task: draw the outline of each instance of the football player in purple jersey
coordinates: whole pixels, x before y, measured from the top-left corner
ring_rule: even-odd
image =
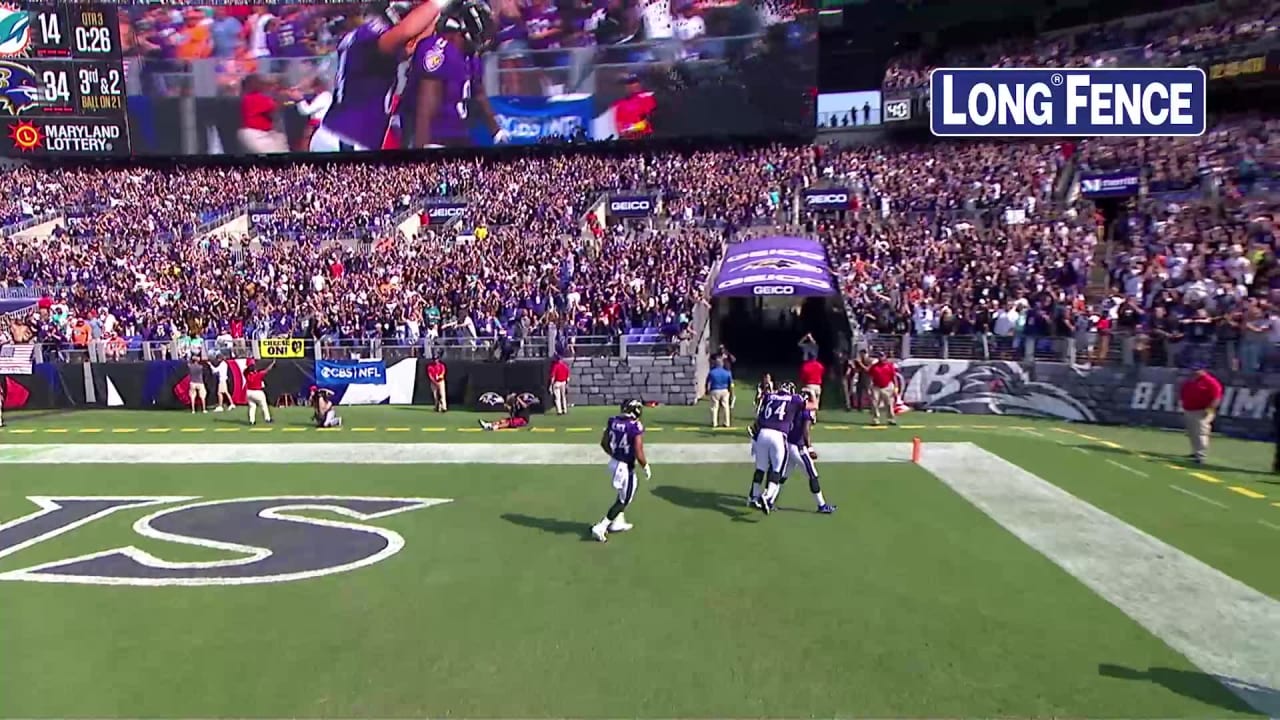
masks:
[[[810,391],[806,390],[801,393],[806,402],[806,407],[795,420],[787,437],[788,457],[780,477],[780,486],[785,483],[794,467],[798,465],[804,469],[809,481],[809,486],[817,505],[817,512],[824,514],[832,514],[837,507],[827,503],[822,491],[815,462],[818,455],[812,446],[811,429],[816,419],[816,413],[810,406],[817,404],[817,399]]]
[[[455,16],[482,2],[478,0],[429,0],[424,3],[406,2],[374,3],[375,11],[341,40],[337,52],[337,69],[334,81],[333,102],[320,128],[313,134],[309,148],[314,152],[333,152],[382,149],[387,142],[392,116],[396,113],[407,79],[410,58],[406,50],[410,42],[435,26],[442,16]],[[382,13],[375,10],[381,4]]]
[[[795,392],[795,383],[783,382],[778,391],[767,393],[761,401],[756,420],[749,431],[752,441],[752,452],[755,459],[755,468],[749,500],[750,504],[768,515],[772,510],[789,457],[788,438],[797,419],[806,409],[816,409],[816,405]]]
[[[644,428],[640,420],[643,408],[641,401],[632,399],[622,403],[620,413],[608,420],[600,441],[600,446],[610,458],[608,465],[611,483],[618,495],[603,519],[591,528],[591,534],[598,542],[606,542],[610,532],[625,532],[634,526],[625,520],[625,510],[634,498],[637,483],[636,470],[637,464],[644,470],[646,480],[651,479],[651,469],[647,459],[643,443]]]
[[[481,54],[491,48],[495,41],[497,24],[487,5],[477,4],[457,17],[446,18],[438,24],[436,34],[421,39],[414,50],[403,102],[400,107],[400,125],[407,148],[471,146],[471,124],[476,115],[484,122],[495,143],[508,142],[509,134],[499,126],[484,90]]]

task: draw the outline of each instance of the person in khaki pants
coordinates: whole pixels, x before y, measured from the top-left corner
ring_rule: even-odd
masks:
[[[1191,458],[1198,464],[1203,463],[1208,452],[1213,419],[1223,396],[1223,387],[1220,381],[1207,370],[1202,369],[1197,371],[1183,383],[1180,389],[1180,398],[1184,416],[1185,428],[1192,450]]]
[[[732,373],[725,368],[722,360],[717,358],[707,377],[706,390],[710,399],[712,427],[719,427],[719,421],[722,410],[724,417],[724,427],[731,427],[731,412],[733,401],[733,380]]]
[[[897,369],[894,362],[881,353],[874,364],[866,371],[870,381],[872,412],[872,425],[880,425],[882,413],[886,416],[890,425],[897,425],[894,410],[896,395],[896,383]]]

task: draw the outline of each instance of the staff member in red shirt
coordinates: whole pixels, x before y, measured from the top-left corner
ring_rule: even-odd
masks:
[[[896,365],[883,353],[879,353],[876,360],[867,371],[871,387],[872,413],[872,425],[881,425],[881,413],[886,414],[890,425],[898,425],[895,417],[894,408],[896,397],[896,379],[898,371]]]
[[[246,362],[245,373],[245,382],[249,424],[255,426],[257,410],[260,408],[266,423],[272,423],[265,391],[265,377],[274,366],[274,362],[269,363],[263,368],[257,367],[254,359],[250,359]]]
[[[1209,447],[1212,422],[1223,396],[1223,387],[1220,381],[1207,370],[1202,369],[1197,371],[1180,386],[1180,398],[1184,415],[1185,429],[1192,448],[1192,457],[1197,464],[1203,463]]]
[[[656,108],[656,101],[653,93],[644,90],[639,77],[634,74],[628,74],[623,79],[627,95],[613,104],[614,120],[619,136],[623,139],[639,139],[653,135],[654,130],[650,117]]]
[[[426,369],[426,373],[429,380],[436,412],[447,412],[446,378],[447,368],[438,355],[432,358]]]
[[[825,374],[825,366],[815,357],[811,357],[802,363],[798,374],[802,392],[809,392],[816,403],[820,403],[823,379]]]
[[[245,151],[250,154],[284,153],[288,151],[287,139],[283,133],[275,130],[275,115],[278,108],[278,101],[269,93],[270,85],[258,75],[248,75],[242,82],[243,94],[241,100],[241,127],[238,133],[238,138]]]
[[[568,406],[567,397],[567,390],[570,377],[570,368],[558,354],[554,356],[550,371],[550,390],[556,410],[557,415],[566,415]]]

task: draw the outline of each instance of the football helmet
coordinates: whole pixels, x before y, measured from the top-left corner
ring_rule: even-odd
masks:
[[[447,16],[443,16],[438,24],[438,32],[456,32],[460,34],[470,51],[477,54],[491,50],[496,43],[497,25],[491,9],[484,0],[459,0]]]
[[[794,382],[787,381],[780,384],[778,387],[779,392],[787,394],[796,394],[796,386]]]
[[[643,410],[643,405],[639,400],[633,399],[628,399],[621,404],[620,411],[622,415],[637,419],[641,417]]]

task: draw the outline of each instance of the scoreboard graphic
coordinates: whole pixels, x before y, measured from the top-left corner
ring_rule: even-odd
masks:
[[[106,5],[28,2],[20,5],[0,4],[0,128],[0,155],[12,157],[60,156],[101,157],[130,155],[126,100],[126,75],[121,59],[117,8]]]

